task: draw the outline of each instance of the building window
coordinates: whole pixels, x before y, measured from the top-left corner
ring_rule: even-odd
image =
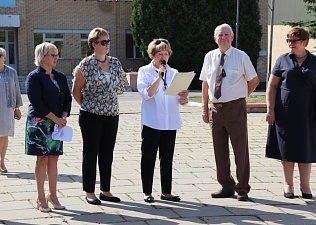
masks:
[[[44,42],[49,42],[55,45],[58,49],[58,54],[60,58],[64,58],[64,34],[60,33],[50,33],[46,32],[48,33],[34,33],[34,47]]]
[[[8,64],[10,65],[8,66],[13,66],[15,69],[16,63],[16,47],[15,34],[15,30],[0,30],[0,47],[4,48],[6,51],[7,56],[6,59],[5,63]]]
[[[92,54],[93,52],[89,49],[88,42],[88,35],[90,34],[81,34],[81,57],[84,58]]]
[[[131,30],[126,30],[126,36],[125,34],[126,40],[126,58],[129,59],[138,59],[142,58],[140,53],[136,46],[135,47],[134,42],[132,36]]]

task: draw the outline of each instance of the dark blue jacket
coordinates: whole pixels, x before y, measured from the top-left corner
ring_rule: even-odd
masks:
[[[67,112],[69,117],[70,114],[72,98],[70,92],[67,81],[66,76],[62,73],[55,70],[51,70],[60,88],[60,92],[50,78],[50,77],[42,67],[38,67],[33,71],[29,73],[26,79],[26,90],[30,103],[28,110],[28,116],[41,118],[45,118],[45,116],[51,112],[55,114],[57,117],[61,117],[63,111]]]

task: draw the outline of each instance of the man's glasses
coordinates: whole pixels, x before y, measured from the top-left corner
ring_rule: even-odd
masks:
[[[107,40],[97,41],[94,43],[99,44],[99,43],[103,46],[105,46],[110,44],[110,39]]]
[[[46,56],[50,56],[50,57],[58,59],[59,58],[58,54],[46,54]]]
[[[299,39],[286,39],[286,42],[289,43],[296,44],[298,40],[299,41],[302,41]]]
[[[155,45],[158,45],[162,42],[168,45],[169,45],[169,42],[167,40],[163,39],[158,39],[155,41]]]

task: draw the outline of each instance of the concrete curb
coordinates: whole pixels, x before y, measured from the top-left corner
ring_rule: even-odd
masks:
[[[266,103],[248,103],[247,106],[247,112],[250,113],[265,113],[267,112]],[[202,107],[202,104],[197,102],[190,102],[189,101],[188,106]]]

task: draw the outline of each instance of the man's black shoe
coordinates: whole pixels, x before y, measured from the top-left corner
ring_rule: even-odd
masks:
[[[216,192],[211,194],[211,197],[214,198],[229,198],[234,196],[234,192],[226,192],[222,190],[220,190]]]
[[[238,201],[248,201],[249,199],[248,195],[246,194],[248,193],[238,193],[237,198]]]

